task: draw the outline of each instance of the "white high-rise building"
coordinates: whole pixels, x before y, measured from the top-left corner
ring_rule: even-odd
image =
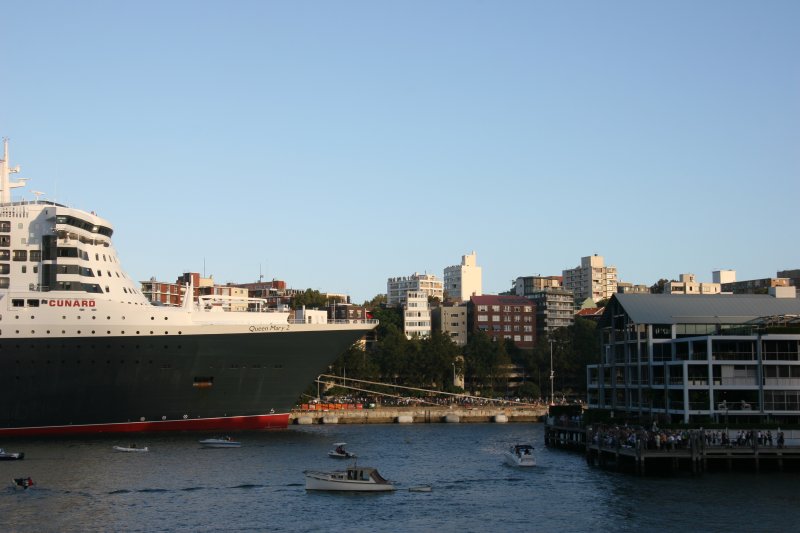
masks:
[[[725,270],[718,270],[712,271],[712,279],[713,283],[723,284],[728,283],[732,283],[736,282],[736,271],[727,269]]]
[[[617,292],[617,269],[613,266],[605,267],[603,257],[596,254],[581,258],[581,265],[575,268],[563,271],[563,287],[573,292],[576,302],[582,302],[588,298],[596,302],[609,298]]]
[[[460,265],[449,266],[444,269],[444,290],[449,298],[455,301],[467,301],[473,296],[482,296],[482,269],[477,264],[476,254],[474,250],[471,254],[463,255]]]
[[[431,312],[428,300],[428,296],[425,292],[419,291],[408,291],[406,294],[406,300],[404,304],[404,332],[407,338],[421,338],[430,336],[432,328],[431,323]]]
[[[442,280],[431,274],[423,274],[415,273],[410,276],[391,278],[387,279],[387,306],[395,306],[405,304],[408,291],[422,292],[429,296],[438,298],[440,302],[443,298],[443,289]]]

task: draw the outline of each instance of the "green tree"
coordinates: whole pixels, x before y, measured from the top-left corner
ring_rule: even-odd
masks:
[[[653,294],[663,294],[665,291],[665,285],[670,281],[661,277],[655,284],[650,287],[650,292]]]
[[[298,309],[304,306],[307,308],[318,308],[322,309],[327,307],[329,300],[327,296],[314,289],[309,288],[302,292],[298,293],[292,297],[292,309]]]

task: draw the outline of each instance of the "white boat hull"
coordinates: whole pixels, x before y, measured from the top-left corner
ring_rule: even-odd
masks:
[[[205,448],[239,448],[241,445],[241,443],[236,441],[231,441],[219,439],[205,439],[198,442]]]
[[[356,479],[347,479],[345,472],[334,472],[330,473],[320,472],[306,472],[306,490],[329,491],[366,492],[385,492],[397,490],[395,486],[389,482],[381,483],[375,481],[371,479],[364,480]]]
[[[149,452],[149,448],[147,447],[140,448],[136,448],[117,446],[113,446],[113,449],[120,452],[132,452],[134,453],[139,452],[137,453]]]

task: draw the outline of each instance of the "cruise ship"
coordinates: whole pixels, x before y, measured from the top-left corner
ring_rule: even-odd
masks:
[[[0,176],[0,437],[194,430],[251,430],[287,427],[291,408],[300,395],[340,354],[377,325],[375,320],[328,320],[322,311],[269,310],[262,299],[194,295],[193,286],[187,285],[181,307],[155,306],[141,293],[140,285],[124,272],[112,242],[113,224],[96,214],[41,199],[42,194],[33,190],[34,201],[12,201],[12,189],[26,186],[26,179],[14,176],[20,169],[9,165],[8,139],[4,139]]]

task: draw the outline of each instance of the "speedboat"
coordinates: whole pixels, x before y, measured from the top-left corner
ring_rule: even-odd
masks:
[[[241,446],[241,442],[232,440],[231,437],[225,436],[227,437],[215,438],[210,438],[198,441],[202,446],[206,448],[237,448]]]
[[[149,452],[149,448],[145,446],[140,448],[136,444],[132,444],[128,446],[113,446],[113,449],[120,452]]]
[[[396,490],[395,485],[381,476],[376,468],[353,465],[342,471],[325,472],[313,471],[305,471],[306,481],[306,490],[364,492],[383,492]]]
[[[328,452],[328,456],[334,458],[344,458],[346,459],[351,458],[355,458],[356,454],[346,451],[344,447],[347,444],[343,442],[333,443],[334,448]]]
[[[19,487],[27,490],[31,486],[35,484],[33,480],[29,477],[25,478],[12,478],[12,484],[15,489]]]
[[[25,454],[22,452],[6,452],[4,449],[0,448],[0,460],[20,460],[24,459]]]
[[[536,461],[533,453],[534,447],[528,444],[518,444],[510,447],[504,454],[506,462],[512,466],[527,467],[536,466]]]

